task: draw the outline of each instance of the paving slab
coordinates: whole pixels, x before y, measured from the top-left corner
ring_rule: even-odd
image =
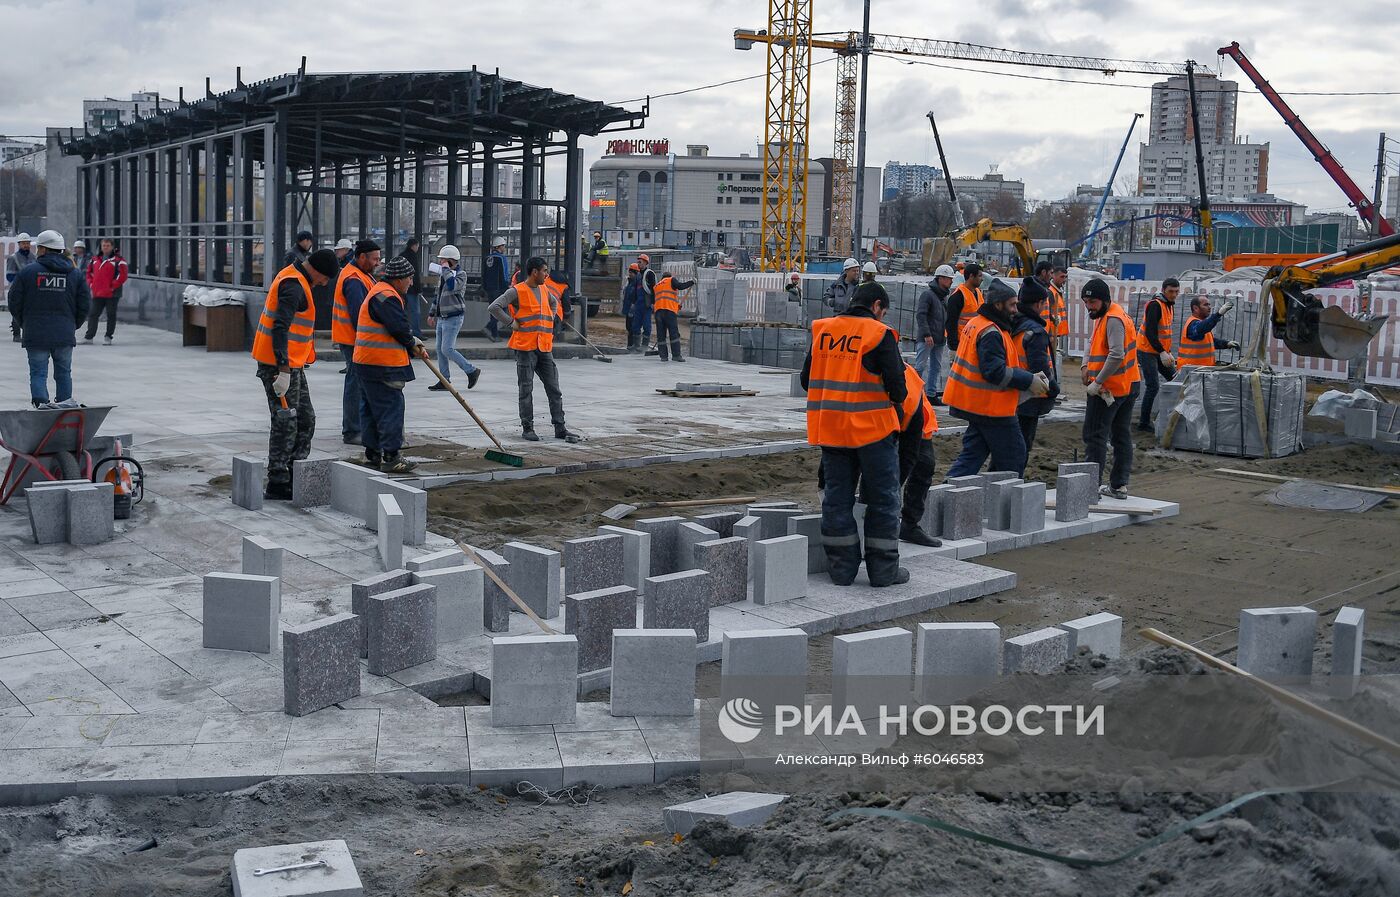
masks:
[[[240,849],[234,853],[231,871],[234,897],[363,897],[364,891],[347,843],[343,839]],[[323,863],[321,867],[263,876],[254,875],[257,870],[279,868],[317,860]]]
[[[666,807],[663,811],[663,821],[667,831],[680,835],[689,835],[697,822],[704,820],[722,820],[737,828],[757,826],[767,821],[785,799],[787,795],[741,791],[734,791]]]

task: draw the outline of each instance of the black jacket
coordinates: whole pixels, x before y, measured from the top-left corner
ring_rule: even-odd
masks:
[[[863,356],[862,365],[867,371],[880,377],[885,390],[898,411],[907,396],[907,390],[904,371],[904,364],[894,332],[891,328],[876,347]],[[874,318],[873,311],[863,306],[852,306],[839,316]],[[809,348],[801,374],[801,383],[806,390],[810,384],[811,352]]]
[[[409,294],[421,294],[422,290],[420,250],[412,250],[405,248],[398,256],[408,259],[413,266],[414,272],[413,279],[408,290]]]
[[[916,308],[917,339],[921,341],[927,336],[934,337],[934,345],[943,345],[946,340],[946,324],[947,314],[946,303],[949,291],[940,287],[935,280],[930,282],[927,289],[920,294]]]
[[[369,304],[369,316],[387,330],[391,336],[408,350],[411,358],[415,344],[406,310],[403,304],[389,296],[378,294],[368,299]],[[416,378],[411,362],[407,365],[396,367],[360,364],[355,366],[355,373],[361,380],[392,381],[410,382]]]
[[[1021,402],[1017,410],[1018,416],[1044,416],[1054,409],[1054,399],[1059,393],[1059,386],[1051,353],[1051,338],[1043,318],[1022,307],[1021,313],[1015,316],[1013,334],[1020,343],[1026,358],[1026,369],[1033,373],[1044,373],[1050,382],[1050,392],[1044,397],[1029,397]]]

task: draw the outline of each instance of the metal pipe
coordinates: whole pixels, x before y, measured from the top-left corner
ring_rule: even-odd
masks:
[[[1378,154],[1372,213],[1372,236],[1381,234],[1381,202],[1385,171],[1385,154],[1387,138],[1385,132],[1381,132],[1379,136]]]
[[[868,66],[870,51],[870,24],[871,0],[864,0],[863,9],[863,22],[861,50],[861,66],[859,100],[857,154],[853,215],[853,257],[859,260],[863,258],[863,249],[861,241],[863,233],[863,199],[867,135],[866,128],[867,106]]]

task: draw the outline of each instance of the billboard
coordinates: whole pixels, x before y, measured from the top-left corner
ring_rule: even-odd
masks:
[[[1220,228],[1245,227],[1280,227],[1292,224],[1294,206],[1282,204],[1240,204],[1224,203],[1211,208],[1213,227]],[[1198,235],[1198,228],[1195,224],[1166,218],[1158,218],[1155,223],[1155,236],[1160,237],[1194,237]],[[1154,204],[1154,213],[1172,215],[1181,218],[1192,218],[1195,212],[1191,204],[1160,204]]]

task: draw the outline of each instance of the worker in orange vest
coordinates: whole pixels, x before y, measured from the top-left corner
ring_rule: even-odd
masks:
[[[681,340],[678,320],[680,311],[680,294],[694,285],[694,281],[677,281],[671,273],[664,271],[656,281],[652,292],[656,322],[656,336],[658,353],[661,361],[668,361],[668,346],[671,360],[678,362],[686,361],[681,354]]]
[[[1057,381],[1059,378],[1060,360],[1064,353],[1064,344],[1069,332],[1067,295],[1068,291],[1067,280],[1068,272],[1064,265],[1055,265],[1052,270],[1050,286],[1051,300],[1050,324],[1054,327],[1048,328],[1052,341],[1052,359],[1054,363]],[[1055,397],[1057,404],[1065,401],[1064,394]]]
[[[342,400],[342,443],[352,445],[361,445],[359,412],[361,401],[360,389],[353,362],[356,323],[360,306],[374,282],[373,273],[380,263],[382,250],[374,240],[361,240],[353,246],[346,263],[341,268],[334,288],[332,308],[332,340],[340,351],[345,367]]]
[[[821,447],[822,503],[821,533],[831,582],[843,586],[853,584],[863,557],[871,586],[881,587],[909,581],[909,572],[899,565],[900,493],[898,435],[902,427],[900,411],[909,393],[895,332],[881,322],[889,308],[889,298],[882,284],[859,284],[842,314],[812,322],[812,341],[800,376],[807,393],[807,430],[809,443]],[[858,479],[867,504],[864,522],[864,552],[853,513]]]
[[[899,541],[931,547],[941,546],[941,541],[923,530],[921,524],[929,492],[936,470],[936,457],[932,439],[938,427],[934,408],[926,391],[926,384],[915,368],[906,363],[904,369],[907,394],[901,406],[902,429],[898,441],[900,479],[903,489]]]
[[[984,302],[984,295],[980,288],[983,278],[983,272],[981,266],[973,262],[968,262],[962,267],[964,281],[949,294],[947,301],[946,335],[949,351],[956,353],[960,343],[960,337],[963,329],[973,317]]]
[[[1013,337],[1016,293],[1000,281],[993,281],[985,300],[962,333],[962,340],[950,366],[944,399],[954,415],[967,420],[961,451],[946,473],[948,478],[977,474],[990,455],[992,471],[1010,471],[1021,477],[1027,460],[1027,449],[1016,413],[1022,390],[1038,397],[1049,393],[1048,377],[1028,371],[1020,343]]]
[[[1151,415],[1161,379],[1171,380],[1175,372],[1176,362],[1173,353],[1173,328],[1174,305],[1180,290],[1179,280],[1167,277],[1162,283],[1161,290],[1149,300],[1144,310],[1143,327],[1137,334],[1136,345],[1143,386],[1141,395],[1142,403],[1138,424],[1139,431],[1151,431]]]
[[[1178,377],[1193,367],[1213,367],[1216,363],[1216,349],[1240,349],[1238,341],[1226,340],[1213,336],[1214,329],[1233,307],[1233,303],[1225,301],[1217,312],[1212,313],[1211,301],[1208,296],[1201,294],[1192,298],[1190,305],[1191,316],[1187,320],[1181,332],[1177,349]]]
[[[401,456],[405,407],[404,386],[415,378],[411,357],[427,357],[423,341],[413,335],[406,303],[417,299],[409,293],[417,273],[411,260],[399,255],[384,264],[381,281],[371,287],[358,312],[353,361],[360,384],[362,401],[360,415],[365,456],[364,464],[390,474],[408,473],[417,465]]]
[[[526,260],[521,280],[492,301],[489,312],[499,323],[508,325],[512,331],[508,345],[515,352],[518,387],[518,400],[523,438],[528,441],[540,441],[533,427],[533,380],[537,374],[545,390],[556,438],[572,443],[580,443],[581,437],[567,430],[557,368],[552,353],[554,332],[562,323],[562,309],[548,284],[550,271],[544,259],[536,256]]]
[[[1132,410],[1139,392],[1140,373],[1138,333],[1131,319],[1123,308],[1113,302],[1107,283],[1094,277],[1082,289],[1081,298],[1094,325],[1089,348],[1083,362],[1082,375],[1087,395],[1083,434],[1086,447],[1085,460],[1098,464],[1101,479],[1110,441],[1114,451],[1114,460],[1108,484],[1100,486],[1100,493],[1119,499],[1127,498],[1127,487],[1131,471],[1134,446],[1131,430]]]
[[[324,248],[287,264],[273,279],[255,332],[251,354],[257,363],[257,375],[264,385],[271,417],[269,440],[268,475],[265,498],[271,500],[292,500],[292,461],[308,458],[315,427],[315,415],[303,368],[315,362],[314,336],[315,320],[314,289],[329,284],[339,271],[333,251]]]

